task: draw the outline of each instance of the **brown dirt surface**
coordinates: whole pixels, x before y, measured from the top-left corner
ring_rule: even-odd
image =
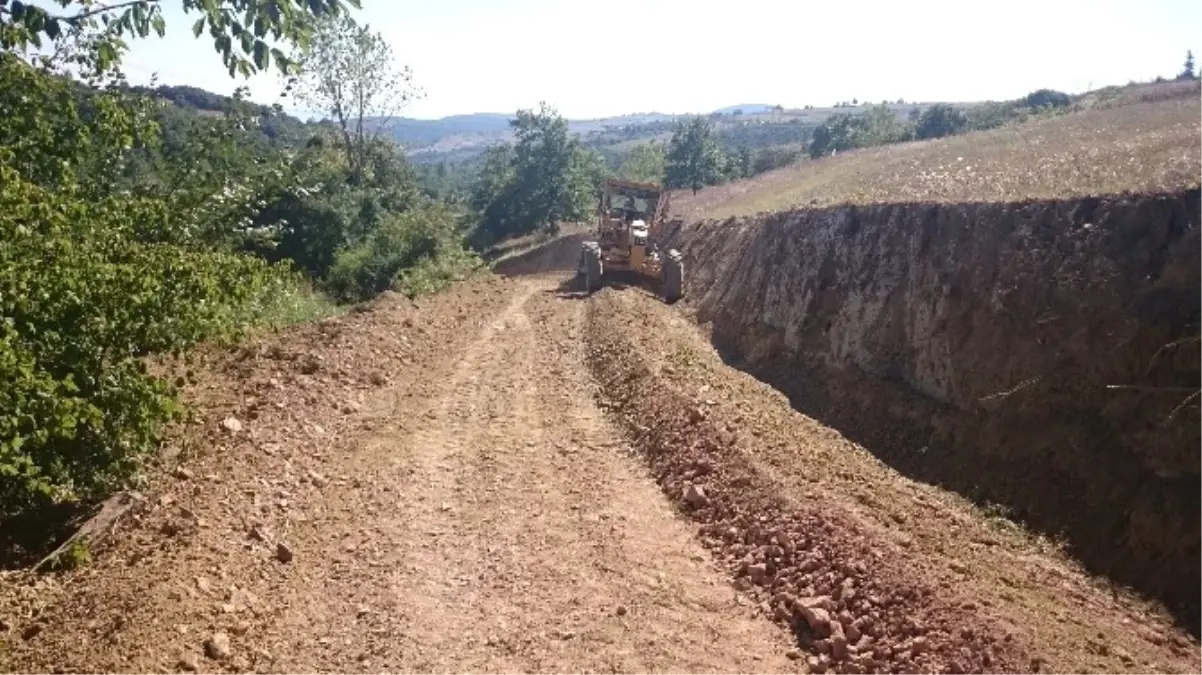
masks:
[[[639,289],[605,290],[587,300],[559,290],[563,275],[471,281],[417,303],[390,294],[357,312],[204,355],[198,382],[184,391],[196,419],[177,429],[136,513],[79,569],[47,575],[8,573],[0,586],[0,667],[9,672],[208,671],[229,672],[534,671],[891,672],[916,671],[1196,672],[1200,649],[1151,607],[1081,573],[1059,553],[987,518],[948,493],[904,479],[828,428],[796,413],[772,389],[724,365],[680,307],[668,307]]]
[[[794,411],[781,393],[723,363],[704,332],[690,321],[685,307],[669,308],[641,291],[602,291],[591,303],[590,359],[616,416],[635,439],[661,485],[685,515],[700,524],[700,538],[733,577],[769,614],[798,633],[802,643],[832,660],[837,672],[1035,671],[1068,672],[1195,672],[1201,655],[1196,642],[1161,609],[1101,579],[1088,576],[1052,542],[1029,534],[1012,522],[980,510],[954,494],[903,477],[834,430]],[[874,641],[835,660],[830,628],[812,629],[805,605],[818,606]],[[912,648],[917,637],[926,638],[920,651]],[[690,486],[701,489],[704,500],[690,493]]]
[[[673,213],[687,221],[846,204],[925,202],[951,203],[1006,202],[1113,194],[1170,192],[1198,187],[1202,168],[1202,107],[1198,82],[1137,88],[1122,92],[1118,99],[1085,111],[979,133],[851,151],[816,160],[807,160],[754,178],[704,189],[694,196],[687,190],[673,196]]]
[[[201,382],[185,393],[199,419],[174,437],[180,463],[153,478],[145,506],[85,568],[56,576],[8,575],[0,599],[6,647],[1,658],[4,671],[186,671],[259,672],[502,671],[790,671],[801,664],[786,657],[791,642],[734,592],[596,407],[581,351],[585,304],[555,297],[553,282],[472,282],[415,305],[396,296],[379,300],[367,310],[273,337],[206,359]]]

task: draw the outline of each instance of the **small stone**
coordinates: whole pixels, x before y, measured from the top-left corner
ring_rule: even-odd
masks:
[[[294,553],[292,549],[282,542],[278,542],[276,549],[276,559],[283,563],[288,563],[292,561],[294,557]]]
[[[236,636],[244,636],[249,632],[251,625],[249,621],[243,620],[238,622],[231,628],[231,632]]]
[[[767,569],[765,564],[761,563],[748,565],[747,569],[748,575],[752,581],[758,584],[766,578]]]
[[[953,560],[948,563],[949,568],[955,572],[962,574],[966,574],[968,571],[968,566],[961,562],[956,560]]]
[[[795,649],[791,649],[786,652],[785,656],[791,660],[797,660],[801,658],[801,653]]]
[[[221,424],[224,429],[232,433],[237,433],[243,430],[243,425],[241,421],[234,417],[231,416],[224,419]]]
[[[803,602],[800,602],[797,606],[797,610],[813,631],[821,635],[825,635],[829,633],[831,626],[831,621],[829,612],[821,607]]]
[[[617,616],[625,616],[628,610],[625,605],[620,605],[616,607],[615,612]]]
[[[177,478],[183,480],[190,480],[195,476],[194,472],[182,466],[178,466],[173,472],[173,475]]]
[[[310,481],[317,487],[322,487],[328,483],[327,479],[315,470],[309,470],[307,474]]]
[[[206,639],[203,646],[205,653],[210,659],[217,660],[228,658],[231,652],[229,636],[222,632],[216,632],[210,638]]]
[[[806,662],[807,666],[810,671],[820,671],[820,660],[818,656],[812,656],[807,657]]]
[[[268,537],[265,531],[259,526],[252,526],[248,533],[248,537],[253,540],[263,542],[268,541]]]
[[[31,624],[23,630],[21,636],[23,640],[30,640],[32,639],[42,632],[43,628],[42,624],[38,623]]]
[[[177,664],[178,668],[185,671],[192,672],[196,672],[200,670],[199,661],[196,655],[192,654],[186,654],[181,656]]]
[[[701,422],[707,417],[704,409],[700,407],[695,407],[690,410],[689,417],[690,421],[695,424]]]
[[[920,636],[913,639],[910,644],[910,650],[913,655],[918,655],[927,649],[927,637]]]
[[[701,507],[707,505],[709,501],[704,491],[703,487],[689,483],[684,491],[684,498],[687,503],[695,507]]]

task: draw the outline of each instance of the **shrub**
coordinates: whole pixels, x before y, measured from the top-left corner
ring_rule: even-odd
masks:
[[[351,301],[363,300],[393,287],[400,273],[414,267],[409,277],[415,287],[423,285],[415,281],[424,274],[442,275],[460,262],[467,262],[455,218],[446,207],[435,204],[426,204],[402,213],[390,214],[365,240],[338,251],[326,282],[331,293],[342,300]]]
[[[1072,103],[1071,98],[1067,93],[1049,89],[1041,89],[1028,94],[1025,99],[1025,103],[1031,109],[1068,107]]]
[[[969,125],[968,117],[962,110],[948,104],[935,104],[923,111],[919,117],[915,130],[916,137],[920,139],[930,139],[943,137],[960,133],[967,129]]]
[[[131,200],[82,201],[62,192],[45,190],[26,181],[12,168],[0,165],[0,273],[0,380],[6,384],[0,391],[0,513],[14,513],[42,500],[78,500],[98,497],[128,478],[156,446],[161,425],[180,411],[169,385],[149,377],[141,357],[154,352],[179,352],[203,339],[233,336],[244,326],[247,305],[270,306],[268,296],[282,285],[285,272],[248,255],[191,249],[164,243],[143,243],[131,235],[140,219],[161,217],[153,206]]]

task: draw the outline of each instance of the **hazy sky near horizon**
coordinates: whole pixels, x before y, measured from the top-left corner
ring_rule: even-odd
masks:
[[[356,17],[384,35],[426,94],[399,114],[426,119],[472,112],[511,112],[547,101],[568,118],[591,118],[638,112],[706,112],[728,105],[753,103],[826,106],[842,100],[966,101],[1015,98],[1044,86],[1074,93],[1107,85],[1176,75],[1188,50],[1201,46],[1202,4],[1195,0],[946,0],[831,2],[796,0],[747,0],[722,4],[682,0],[434,0],[363,0]],[[156,71],[160,84],[188,84],[226,95],[245,82],[259,102],[273,103],[283,87],[274,73],[246,80],[229,78],[206,35],[194,40],[189,29],[195,17],[184,15],[178,3],[166,3],[167,37],[133,40],[123,65],[132,82],[145,84]]]

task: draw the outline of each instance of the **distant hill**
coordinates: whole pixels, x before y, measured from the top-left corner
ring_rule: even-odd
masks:
[[[777,106],[768,104],[741,104],[743,105],[730,106],[713,111],[714,114],[734,114],[737,112],[741,114],[758,114],[772,111]]]

